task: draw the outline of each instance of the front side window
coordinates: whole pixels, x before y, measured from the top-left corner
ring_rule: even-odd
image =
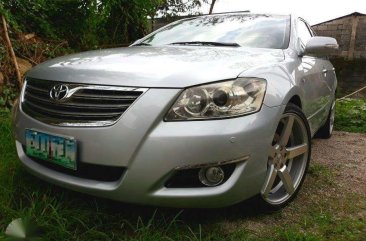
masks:
[[[238,14],[236,15],[213,15],[178,21],[170,25],[151,35],[143,41],[143,44],[147,44],[155,46],[178,43],[201,42],[212,42],[228,44],[237,44],[238,46],[262,48],[284,49],[288,47],[289,38],[290,16],[257,15],[249,14]]]
[[[305,22],[301,21],[303,20],[298,20],[297,27],[298,36],[301,42],[303,48],[304,47],[305,47],[308,41],[312,36],[311,32],[310,32],[308,27]]]

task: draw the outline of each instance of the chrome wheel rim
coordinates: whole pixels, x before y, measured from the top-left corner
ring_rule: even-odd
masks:
[[[335,101],[333,101],[330,114],[330,118],[329,133],[331,134],[334,128],[335,112]]]
[[[303,178],[307,164],[309,152],[309,141],[307,129],[302,119],[298,115],[291,113],[286,113],[283,116],[277,128],[273,142],[269,152],[267,176],[261,192],[263,199],[267,202],[273,205],[279,205],[287,201],[295,192],[299,186]]]

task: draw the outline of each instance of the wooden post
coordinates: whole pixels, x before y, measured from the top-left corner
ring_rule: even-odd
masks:
[[[214,6],[216,2],[216,0],[212,0],[210,7],[209,14],[212,14]]]
[[[8,33],[7,23],[5,18],[4,15],[1,16],[2,20],[3,27],[4,33],[4,35],[6,46],[11,57],[16,73],[18,83],[18,85],[19,90],[22,86],[22,78],[20,73],[18,64],[15,53],[10,40]]]
[[[350,45],[348,54],[348,58],[349,60],[353,60],[354,58],[355,45],[357,30],[359,19],[360,18],[356,15],[355,15],[353,16],[352,17],[352,30],[351,34]]]

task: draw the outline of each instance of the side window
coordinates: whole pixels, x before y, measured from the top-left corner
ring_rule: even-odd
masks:
[[[297,30],[298,36],[300,39],[302,47],[306,47],[305,46],[307,42],[312,36],[311,32],[309,30],[308,26],[302,20],[298,20],[297,25]]]
[[[317,34],[314,29],[310,26],[308,24],[308,27],[313,37],[316,36],[317,36]]]

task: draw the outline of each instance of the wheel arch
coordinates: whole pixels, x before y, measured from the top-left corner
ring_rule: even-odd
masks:
[[[300,95],[295,94],[297,95],[292,96],[288,102],[289,103],[293,104],[294,105],[295,105],[301,109],[302,109],[302,102],[300,97],[298,96]]]

